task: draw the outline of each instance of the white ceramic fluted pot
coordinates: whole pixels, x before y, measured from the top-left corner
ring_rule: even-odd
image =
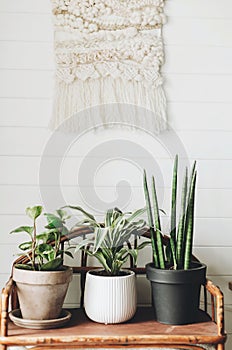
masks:
[[[135,275],[133,271],[126,270],[128,275],[120,276],[107,276],[97,275],[95,271],[90,271],[87,273],[86,280],[84,298],[84,305],[87,316],[92,320],[96,322],[108,324],[109,323],[119,323],[124,322],[130,319],[134,316],[136,310],[137,300]]]
[[[19,269],[14,267],[13,270],[13,279],[16,283],[21,312],[24,319],[37,320],[44,320],[55,319],[59,317],[67,291],[69,283],[72,279],[72,270],[70,267],[64,266],[63,270],[55,271],[35,271]]]

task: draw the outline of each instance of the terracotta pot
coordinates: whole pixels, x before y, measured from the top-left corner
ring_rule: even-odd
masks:
[[[84,305],[87,316],[93,321],[101,323],[119,323],[124,322],[132,318],[136,312],[137,298],[134,272],[126,270],[127,274],[122,276],[107,276],[97,275],[96,270],[87,272],[86,280],[84,298]]]
[[[72,279],[72,270],[70,267],[64,266],[62,270],[56,271],[35,271],[19,269],[14,267],[13,270],[13,279],[16,283],[22,317],[25,319],[38,320],[44,320],[55,319],[59,317],[67,291],[69,283]]]
[[[155,268],[153,264],[151,263],[146,265],[147,278],[151,281],[153,304],[156,320],[162,323],[179,325],[184,324],[194,323],[199,321],[200,312],[199,311],[200,293],[201,285],[205,284],[206,276],[206,265],[199,263],[192,263],[192,268],[187,270],[168,270]]]

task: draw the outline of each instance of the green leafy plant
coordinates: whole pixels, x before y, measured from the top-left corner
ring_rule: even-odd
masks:
[[[133,213],[124,213],[117,208],[107,210],[103,224],[98,223],[94,216],[88,213],[79,207],[69,206],[69,208],[80,211],[85,217],[75,226],[88,225],[94,233],[75,246],[77,251],[83,248],[89,256],[94,256],[104,268],[104,274],[113,276],[121,274],[122,267],[129,257],[130,256],[133,260],[134,263],[136,263],[138,251],[148,244],[148,242],[144,242],[134,247],[131,246],[130,240],[132,236],[139,237],[145,232],[145,227],[146,223],[143,219],[136,220],[146,210],[142,209],[138,210]]]
[[[25,263],[15,264],[15,267],[30,270],[39,270],[43,271],[46,270],[50,271],[59,269],[63,262],[62,255],[64,253],[72,257],[72,254],[68,250],[64,251],[60,249],[61,237],[68,234],[69,231],[65,225],[66,220],[71,217],[63,210],[57,210],[56,215],[48,213],[44,214],[47,220],[47,224],[45,227],[45,231],[39,234],[37,232],[37,220],[41,215],[43,210],[42,206],[35,206],[26,208],[26,213],[33,221],[33,226],[20,226],[9,233],[13,234],[25,232],[30,236],[30,240],[20,244],[19,248],[23,253],[19,255],[23,257],[25,256],[29,262]]]
[[[195,199],[196,177],[196,162],[194,162],[189,179],[188,178],[188,169],[186,168],[182,190],[182,191],[179,219],[177,223],[177,185],[178,163],[178,156],[176,156],[174,162],[172,184],[171,209],[171,225],[169,234],[170,238],[169,243],[165,249],[163,242],[163,232],[161,226],[160,213],[154,176],[152,179],[151,190],[152,196],[150,196],[147,179],[146,171],[144,171],[144,192],[145,196],[148,220],[150,231],[153,255],[153,259],[155,267],[163,269],[167,268],[178,269],[187,269],[191,268],[191,263],[194,227],[194,207]]]

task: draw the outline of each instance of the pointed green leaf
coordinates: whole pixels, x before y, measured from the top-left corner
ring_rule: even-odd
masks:
[[[53,214],[47,213],[43,214],[46,216],[48,223],[46,226],[46,228],[52,229],[55,228],[59,228],[63,227],[63,221],[57,216]]]
[[[15,264],[14,266],[19,269],[30,270],[34,270],[32,266],[33,265],[25,264]]]
[[[107,227],[111,226],[112,220],[113,211],[115,210],[112,209],[108,209],[105,216],[105,227]]]
[[[65,250],[67,251],[64,251],[64,255],[65,254],[70,257],[73,258],[74,258],[73,254],[69,251]]]
[[[24,251],[28,250],[32,248],[32,242],[31,241],[29,242],[25,242],[19,245],[19,249],[23,250]]]
[[[106,259],[105,258],[101,252],[98,252],[94,253],[94,255],[103,267],[106,272],[109,273],[111,272],[111,270],[107,263]]]
[[[36,247],[36,253],[39,254],[49,254],[54,251],[54,249],[51,245],[44,243],[40,244]]]
[[[70,218],[72,217],[67,213],[67,211],[61,209],[57,209],[59,210],[56,210],[56,212],[63,222],[69,219]]]
[[[185,250],[184,265],[184,269],[189,269],[191,264],[192,252],[193,241],[194,221],[194,208],[195,198],[196,178],[196,170],[192,175],[189,199],[187,206],[188,206],[187,210],[186,221],[186,245]]]
[[[163,244],[162,237],[160,220],[159,209],[157,195],[156,191],[155,180],[153,176],[152,178],[152,193],[153,205],[155,224],[156,234],[157,248],[159,263],[159,267],[162,269],[166,268],[165,267],[165,261]]]
[[[22,226],[20,227],[19,227],[11,231],[10,234],[14,233],[18,233],[23,232],[28,233],[31,237],[31,235],[33,232],[34,228],[30,226]]]
[[[60,209],[64,208],[68,208],[73,209],[79,211],[83,214],[90,219],[94,221],[96,221],[93,215],[87,212],[79,206],[75,206],[67,205],[69,206],[65,206]]]
[[[26,208],[26,213],[31,219],[36,220],[36,218],[40,216],[42,212],[43,209],[42,206],[33,206],[35,207],[30,207]]]
[[[184,236],[185,230],[186,208],[187,199],[188,183],[188,172],[187,168],[186,168],[184,180],[182,190],[181,205],[181,209],[178,227],[177,238],[177,248],[176,246],[177,252],[177,263],[178,269],[183,268],[184,255],[184,251],[185,235]]]
[[[153,219],[152,214],[152,208],[150,198],[148,187],[146,171],[144,169],[144,191],[146,203],[147,214],[148,218],[148,223],[150,227],[154,227]]]
[[[77,244],[74,253],[75,251],[75,253],[84,248],[90,245],[93,245],[94,243],[93,238],[89,239],[91,238],[88,238],[81,241],[81,242]]]
[[[42,265],[40,270],[43,271],[50,271],[57,270],[62,264],[62,258],[59,257]]]
[[[143,215],[147,210],[146,206],[145,208],[142,208],[137,210],[130,215],[127,219],[129,222],[134,221],[139,217],[141,217],[141,215]]]
[[[88,218],[83,218],[85,219],[81,220],[72,227],[70,231],[72,231],[79,227],[83,226],[84,225],[85,227],[86,223],[89,228],[101,227],[101,225],[97,222],[94,220],[92,220]]]
[[[149,241],[145,241],[141,243],[141,245],[140,243],[136,249],[139,250],[140,250],[147,246],[151,244],[151,242]]]
[[[143,181],[144,193],[145,197],[146,205],[147,212],[148,222],[150,229],[151,240],[152,246],[153,256],[155,267],[159,268],[160,267],[159,265],[158,252],[156,244],[156,239],[154,227],[154,223],[152,213],[152,209],[148,187],[146,171],[144,169]]]
[[[61,236],[65,236],[69,234],[69,231],[67,227],[65,226],[63,226],[61,232],[60,231]]]
[[[167,215],[165,211],[164,210],[159,208],[159,211],[165,215]]]
[[[173,263],[173,269],[176,270],[177,268],[177,263],[176,256],[175,252],[176,253],[175,249],[176,247],[172,237],[170,237],[170,246],[172,255]]]
[[[161,231],[160,217],[159,212],[159,208],[157,196],[155,181],[154,176],[152,176],[152,192],[153,206],[154,218],[155,224],[155,228]]]
[[[106,234],[107,236],[108,230],[107,228],[96,228],[94,232],[95,232],[95,240],[93,250],[93,254],[95,254],[101,246],[103,241],[104,241]]]
[[[172,185],[172,190],[171,209],[171,230],[170,235],[172,238],[174,246],[176,246],[176,215],[177,197],[177,180],[178,162],[178,155],[176,155],[174,162],[173,172]]]
[[[136,267],[138,256],[138,250],[136,249],[137,250],[131,249],[129,251],[128,249],[128,253],[132,258],[134,267],[135,265]]]

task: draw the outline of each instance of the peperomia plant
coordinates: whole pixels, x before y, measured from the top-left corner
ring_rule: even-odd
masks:
[[[147,179],[146,171],[144,171],[144,189],[147,211],[148,221],[150,228],[151,239],[153,255],[153,259],[155,267],[163,269],[167,268],[178,269],[187,269],[191,268],[192,247],[193,243],[194,217],[195,190],[196,184],[196,162],[194,162],[189,180],[188,178],[188,169],[186,168],[182,190],[182,194],[179,218],[179,222],[177,222],[177,184],[178,162],[178,156],[176,156],[174,163],[172,183],[171,213],[170,239],[165,251],[163,241],[163,232],[161,227],[160,212],[157,195],[155,181],[153,176],[151,185],[152,199],[150,196]]]
[[[84,214],[83,220],[79,221],[76,226],[88,225],[94,233],[76,245],[76,251],[83,249],[91,256],[94,256],[104,268],[103,274],[107,275],[116,276],[121,274],[121,270],[130,255],[135,264],[137,257],[137,252],[149,243],[147,242],[143,242],[136,247],[132,247],[130,243],[131,237],[140,237],[146,230],[145,228],[146,222],[141,219],[137,220],[145,210],[141,208],[133,213],[124,213],[117,208],[107,210],[103,224],[98,223],[94,216],[88,213],[79,207],[69,206],[69,208],[78,210]]]
[[[21,226],[10,232],[11,234],[24,232],[28,234],[30,238],[30,240],[20,244],[19,249],[23,252],[19,255],[28,259],[28,263],[15,264],[15,267],[23,269],[44,271],[46,270],[50,271],[59,269],[63,262],[62,255],[64,253],[72,257],[72,254],[68,250],[64,251],[60,249],[61,237],[68,234],[69,231],[65,225],[66,220],[70,217],[64,210],[57,210],[56,215],[48,213],[44,214],[47,220],[47,224],[44,232],[37,234],[37,220],[39,216],[41,216],[43,210],[42,206],[35,206],[26,208],[26,214],[31,218],[33,222],[32,226]]]

